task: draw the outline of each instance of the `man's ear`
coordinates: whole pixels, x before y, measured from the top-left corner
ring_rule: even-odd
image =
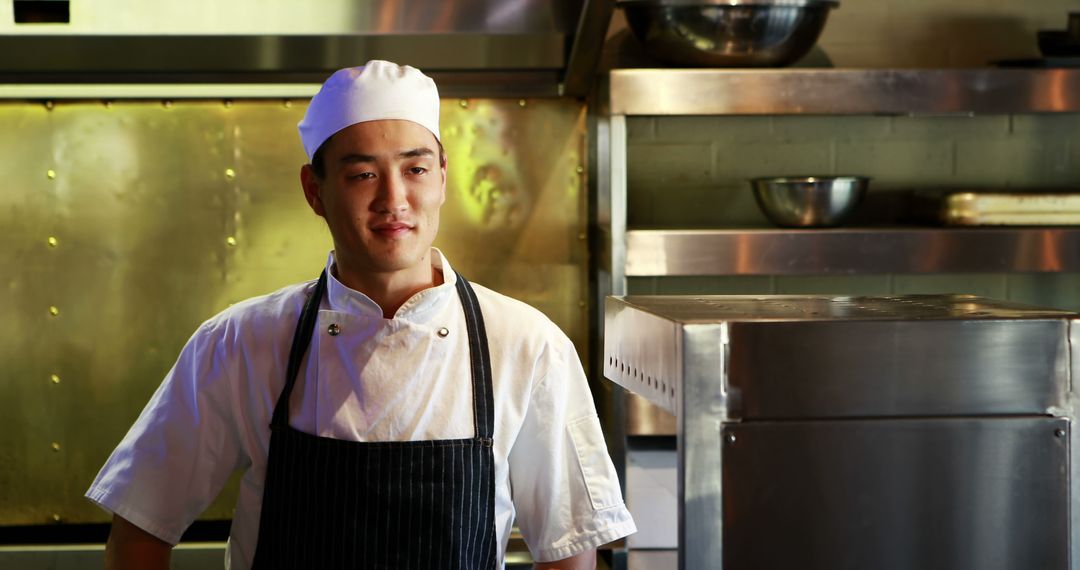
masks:
[[[304,194],[307,201],[312,210],[318,215],[325,218],[325,207],[322,201],[321,194],[322,181],[316,174],[311,164],[306,164],[302,166],[300,173],[300,178]]]
[[[446,195],[447,173],[447,161],[444,155],[440,167],[442,180],[441,183],[441,195],[440,205],[445,204]]]

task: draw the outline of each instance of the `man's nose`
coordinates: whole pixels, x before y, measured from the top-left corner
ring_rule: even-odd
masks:
[[[408,209],[408,204],[406,190],[406,186],[400,175],[382,176],[382,184],[379,185],[379,192],[375,204],[376,208],[379,213],[394,213],[404,211]]]

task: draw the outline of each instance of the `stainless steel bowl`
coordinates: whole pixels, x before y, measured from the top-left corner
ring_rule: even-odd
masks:
[[[751,180],[755,198],[767,218],[776,225],[784,227],[826,227],[839,225],[847,219],[866,193],[869,177],[841,176],[837,177],[783,177],[759,178]]]
[[[839,4],[834,0],[620,0],[617,5],[623,9],[631,31],[653,57],[673,65],[716,67],[768,67],[789,65],[804,56],[815,44],[824,26],[830,9]]]

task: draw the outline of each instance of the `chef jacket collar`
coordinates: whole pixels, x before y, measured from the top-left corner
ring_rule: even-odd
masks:
[[[443,276],[443,284],[417,292],[404,303],[395,313],[394,318],[420,323],[427,321],[447,302],[454,297],[457,278],[446,257],[434,246],[431,250],[431,261],[433,268],[440,270]],[[331,250],[326,267],[328,276],[327,295],[330,310],[372,318],[382,318],[383,314],[382,308],[368,296],[345,285],[338,280],[332,270],[335,263],[335,254]]]

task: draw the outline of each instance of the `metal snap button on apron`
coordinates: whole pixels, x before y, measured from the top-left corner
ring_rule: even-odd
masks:
[[[340,327],[337,323],[333,323],[328,326],[327,333],[332,336],[337,336],[340,332]]]
[[[437,333],[439,337],[446,338],[449,334],[449,330],[445,327],[443,327],[438,329]]]

